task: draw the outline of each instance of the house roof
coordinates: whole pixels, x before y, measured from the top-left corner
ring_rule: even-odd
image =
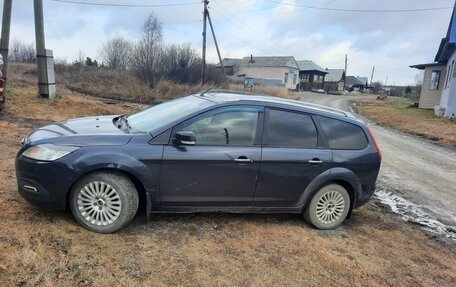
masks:
[[[451,56],[454,52],[456,48],[456,24],[455,20],[456,16],[456,4],[455,4],[452,15],[447,32],[446,37],[442,39],[437,53],[435,57],[435,62],[446,63]]]
[[[249,56],[251,57],[245,57],[239,60],[236,64],[240,66],[257,67],[289,67],[299,69],[298,65],[296,61],[293,56],[283,56],[259,57],[255,57]]]
[[[222,59],[223,61],[224,68],[225,67],[231,67],[235,65],[239,60],[240,59],[232,58],[226,58]],[[219,64],[218,62],[217,66],[221,66],[219,61]]]
[[[441,63],[437,63],[433,62],[435,63],[420,64],[408,66],[411,68],[415,68],[420,70],[424,70],[426,67],[443,66],[445,65]]]
[[[346,76],[346,85],[350,87],[355,86],[364,86],[363,82],[360,81],[357,77],[351,76]]]
[[[300,71],[316,71],[327,74],[328,72],[324,69],[312,61],[310,60],[300,60],[302,61],[297,61],[299,68]]]
[[[338,82],[343,80],[344,72],[345,72],[344,69],[327,69],[328,74],[325,77],[325,82]]]
[[[364,85],[367,86],[368,82],[368,78],[366,77],[361,77],[357,76],[356,78]]]

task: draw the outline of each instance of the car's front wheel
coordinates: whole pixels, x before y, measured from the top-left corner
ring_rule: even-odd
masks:
[[[71,191],[69,202],[70,208],[76,220],[87,229],[100,233],[110,233],[115,232],[126,226],[133,218],[137,212],[139,200],[137,191],[134,185],[129,178],[119,173],[107,171],[108,172],[98,172],[87,175],[77,182]]]
[[[340,185],[336,184],[330,184],[322,188],[317,192],[315,194],[308,205],[303,214],[305,219],[314,226],[319,229],[333,229],[337,227],[345,220],[350,208],[350,197],[346,189]]]

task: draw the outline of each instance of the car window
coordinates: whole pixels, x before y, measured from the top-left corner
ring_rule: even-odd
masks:
[[[316,128],[310,115],[271,109],[268,113],[266,127],[265,138],[263,144],[268,146],[281,147],[316,148],[318,139]]]
[[[335,149],[340,149],[353,150],[362,149],[366,147],[368,142],[366,136],[364,132],[359,126],[349,123],[338,120],[320,116],[317,116],[318,120],[323,130],[326,135],[328,142],[330,148]]]
[[[194,133],[196,137],[196,145],[208,145],[221,146],[225,145],[240,146],[250,146],[254,145],[256,136],[260,109],[256,107],[232,107],[219,109],[205,113],[205,114],[187,122],[183,126],[180,130],[185,131],[190,131]]]

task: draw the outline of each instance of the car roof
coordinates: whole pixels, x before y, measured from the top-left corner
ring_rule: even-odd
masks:
[[[341,117],[356,118],[355,116],[350,113],[346,112],[342,110],[302,101],[288,99],[282,98],[266,95],[242,91],[228,90],[218,90],[210,89],[212,90],[204,91],[194,95],[213,101],[217,103],[246,102],[256,102],[264,104],[272,104],[286,106],[292,109],[304,109],[317,112],[341,116]]]

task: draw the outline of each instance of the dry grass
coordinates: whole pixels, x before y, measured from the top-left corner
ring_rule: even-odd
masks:
[[[203,86],[199,85],[187,85],[178,84],[165,80],[161,80],[157,85],[152,88],[135,76],[133,72],[129,71],[120,71],[101,68],[85,67],[79,67],[56,65],[57,94],[66,94],[70,91],[81,95],[132,102],[143,104],[155,104],[211,88],[220,88],[220,87],[209,84]],[[19,87],[30,87],[36,84],[36,66],[28,64],[12,63],[10,71],[12,83]],[[284,88],[276,87],[255,86],[252,91],[268,95],[292,99],[297,99],[296,94]],[[229,88],[236,90],[244,90],[243,85],[232,83]]]
[[[78,226],[68,213],[57,213],[36,209],[24,201],[16,192],[16,180],[14,174],[14,158],[19,146],[19,140],[31,129],[25,124],[34,121],[56,120],[70,117],[101,113],[123,112],[128,108],[114,106],[72,94],[64,94],[64,100],[52,102],[37,99],[32,88],[13,87],[15,93],[9,102],[9,114],[0,118],[0,155],[3,159],[0,163],[0,286],[205,286],[365,286],[453,286],[456,281],[456,251],[433,241],[416,227],[402,223],[394,216],[385,214],[385,210],[373,203],[355,211],[353,218],[337,231],[326,232],[314,230],[304,223],[299,215],[158,215],[147,223],[143,216],[138,216],[128,228],[114,235],[94,234]]]
[[[357,105],[358,111],[364,116],[380,124],[387,126],[409,133],[423,137],[446,145],[456,146],[456,120],[452,120],[443,118],[436,117],[433,110],[420,109],[408,107],[414,102],[402,99],[389,97],[386,101],[382,101],[371,99],[362,99],[354,101]]]
[[[68,213],[51,212],[34,208],[18,195],[14,170],[14,159],[19,147],[19,140],[37,123],[87,115],[121,113],[132,109],[127,106],[114,106],[61,89],[62,101],[47,101],[36,98],[36,88],[28,87],[21,81],[19,86],[9,85],[13,95],[8,100],[8,114],[0,116],[0,229],[0,286],[371,286],[456,286],[456,248],[433,240],[416,226],[404,223],[373,202],[355,211],[351,219],[336,231],[319,231],[309,227],[299,215],[155,215],[148,223],[141,214],[125,229],[113,235],[104,235],[92,233],[80,227]]]

